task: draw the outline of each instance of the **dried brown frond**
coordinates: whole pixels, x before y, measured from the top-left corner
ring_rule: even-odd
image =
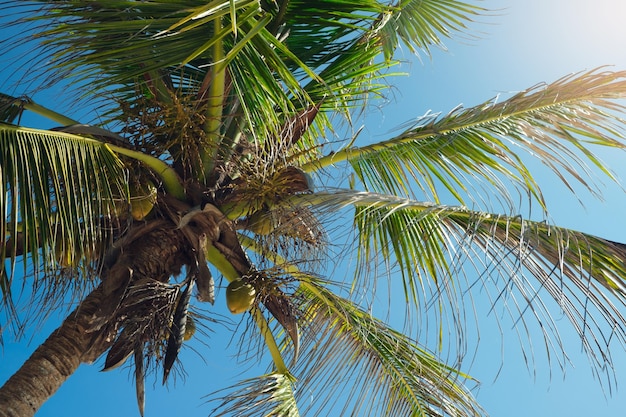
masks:
[[[178,299],[174,313],[171,319],[172,325],[171,323],[170,333],[168,338],[166,351],[163,363],[163,385],[167,380],[167,378],[182,346],[185,337],[185,333],[187,326],[187,320],[188,312],[194,281],[191,280]]]
[[[149,341],[163,340],[168,333],[179,290],[178,286],[165,283],[150,279],[142,279],[130,285],[116,313],[116,318],[110,321],[122,329],[108,353],[105,362],[104,370],[115,368],[123,363],[138,345],[142,346]],[[158,351],[153,352],[149,351],[147,357],[152,357],[159,353]]]
[[[259,150],[259,157],[266,161],[266,165],[287,164],[300,153],[311,151],[307,147],[312,144],[300,141],[312,125],[319,112],[322,102],[315,105],[309,106],[294,115],[287,117],[279,131],[275,134],[265,138]]]

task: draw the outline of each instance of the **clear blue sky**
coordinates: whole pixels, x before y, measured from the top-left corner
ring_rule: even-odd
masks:
[[[496,11],[473,27],[478,38],[447,42],[448,52],[435,52],[432,59],[425,57],[419,62],[406,53],[406,59],[414,61],[403,68],[411,75],[397,82],[396,100],[371,116],[363,133],[369,140],[382,139],[393,128],[429,110],[446,112],[459,104],[472,106],[499,94],[505,96],[543,81],[552,81],[567,74],[612,64],[616,70],[626,70],[626,24],[626,3],[621,0],[597,0],[593,2],[577,0],[480,1],[485,7]],[[503,326],[504,337],[489,327],[495,322],[484,317],[478,351],[467,370],[482,383],[476,392],[478,399],[492,416],[512,417],[533,416],[622,416],[626,407],[626,396],[622,388],[626,380],[626,349],[612,351],[618,365],[618,392],[608,399],[592,373],[576,337],[567,331],[567,320],[556,318],[564,327],[563,337],[571,342],[568,354],[572,364],[567,366],[565,374],[553,363],[553,369],[548,369],[542,342],[536,338],[534,374],[528,370],[518,347],[517,335],[507,326]],[[211,409],[201,397],[214,390],[235,383],[238,367],[230,362],[232,350],[226,350],[231,335],[220,327],[207,340],[209,348],[195,341],[189,345],[203,353],[204,361],[191,349],[182,350],[182,359],[188,374],[185,382],[181,377],[174,386],[162,388],[156,379],[148,382],[146,415],[151,417],[172,416],[205,416]],[[100,362],[94,366],[83,366],[39,412],[40,417],[67,416],[137,416],[132,378],[129,369],[120,369],[102,374]],[[578,207],[575,197],[564,194],[546,178],[545,188],[552,218],[559,224],[618,241],[626,242],[626,225],[623,219],[626,196],[616,187],[607,185],[604,202],[589,201],[584,208]],[[7,339],[0,363],[0,382],[4,381],[27,357],[58,323],[52,322],[32,339],[17,344]],[[608,153],[602,156],[622,178],[626,178],[626,154]],[[266,369],[263,363],[258,373]]]

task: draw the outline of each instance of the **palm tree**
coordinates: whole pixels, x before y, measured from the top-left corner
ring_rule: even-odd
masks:
[[[625,302],[625,245],[542,222],[519,218],[511,194],[518,192],[548,210],[528,160],[534,157],[551,169],[572,190],[574,182],[595,191],[587,176],[589,163],[610,176],[592,151],[593,145],[624,149],[622,107],[614,100],[626,96],[626,73],[595,70],[529,89],[501,102],[492,101],[440,115],[428,115],[383,142],[363,144],[351,121],[386,89],[399,44],[424,54],[454,32],[463,32],[481,8],[453,0],[353,1],[129,1],[75,1],[26,2],[1,6],[23,38],[3,41],[3,53],[28,50],[24,59],[34,59],[23,85],[45,86],[72,80],[67,92],[77,107],[88,102],[99,122],[86,124],[13,93],[1,95],[0,147],[2,272],[0,286],[8,326],[17,332],[70,298],[76,309],[0,390],[0,416],[31,416],[79,366],[105,355],[105,369],[112,369],[133,357],[138,405],[143,415],[145,373],[160,366],[166,383],[181,347],[194,330],[213,326],[214,276],[217,272],[229,282],[226,295],[230,310],[251,317],[245,337],[262,343],[272,357],[271,371],[220,394],[214,415],[322,415],[335,405],[345,414],[478,416],[483,413],[465,384],[472,379],[409,336],[370,314],[370,301],[381,280],[404,294],[410,314],[426,316],[438,333],[462,340],[467,269],[477,268],[483,286],[504,279],[501,296],[493,303],[505,303],[523,327],[526,310],[541,321],[546,347],[559,346],[557,326],[546,312],[551,297],[572,323],[597,371],[611,366],[609,339],[626,342],[626,322],[618,307]],[[356,272],[352,278],[334,277],[324,263],[335,251],[344,256],[356,253]],[[13,294],[30,283],[37,312],[24,318]],[[55,126],[45,131],[18,125],[27,110],[48,118]],[[354,234],[353,247],[338,248],[328,241],[341,233]],[[336,231],[338,215],[352,218],[346,232]],[[300,399],[311,390],[319,394],[313,404]],[[296,381],[307,390],[293,390]]]

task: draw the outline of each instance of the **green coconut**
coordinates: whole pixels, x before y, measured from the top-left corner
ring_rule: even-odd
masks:
[[[239,279],[229,282],[229,284],[226,290],[226,297],[227,305],[231,313],[238,314],[248,311],[254,304],[256,292],[252,285]]]
[[[156,202],[157,188],[150,182],[149,182],[137,188],[131,189],[130,205],[132,218],[136,220],[143,220],[152,210]]]

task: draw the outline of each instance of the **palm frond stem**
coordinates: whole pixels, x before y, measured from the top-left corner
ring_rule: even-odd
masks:
[[[261,334],[273,360],[276,371],[281,374],[286,375],[290,375],[288,369],[282,356],[279,348],[268,324],[266,319],[258,308],[253,308],[250,312]],[[241,278],[241,276],[227,259],[227,257],[214,246],[207,242],[207,252],[206,257],[222,274],[229,282]]]
[[[257,308],[253,308],[251,312],[250,312],[255,322],[256,323],[273,360],[276,372],[285,375],[290,375],[289,371],[283,359],[280,351],[266,318],[262,314],[261,310]]]
[[[284,17],[287,11],[289,0],[281,0],[279,3],[278,11],[274,18],[272,23],[269,29],[272,34],[276,35],[280,27],[283,22]]]
[[[168,193],[181,200],[185,198],[185,190],[177,173],[173,168],[163,161],[150,155],[141,152],[107,143],[104,146],[108,147],[113,152],[124,155],[144,163],[154,171],[163,181],[163,185]]]
[[[211,173],[214,165],[219,147],[212,149],[207,144],[213,144],[220,143],[220,128],[222,121],[226,76],[226,66],[223,62],[224,58],[224,53],[223,40],[219,39],[213,46],[213,58],[214,66],[207,73],[207,77],[213,77],[207,92],[207,109],[206,120],[204,129],[206,134],[206,142],[201,150],[202,173],[205,177]],[[214,22],[214,30],[216,34],[222,32],[222,24],[220,18],[216,18]]]
[[[78,123],[74,120],[64,115],[45,107],[34,102],[30,100],[24,100],[23,105],[24,109],[31,111],[50,120],[63,125],[70,125]]]

